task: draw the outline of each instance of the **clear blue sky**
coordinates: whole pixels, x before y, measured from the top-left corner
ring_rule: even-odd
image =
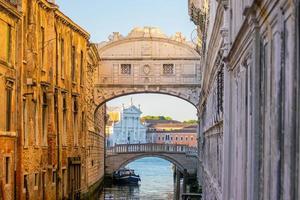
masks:
[[[160,27],[165,34],[172,35],[176,32],[182,32],[190,41],[190,36],[195,27],[189,18],[188,11],[188,4],[187,0],[58,0],[55,2],[59,5],[60,9],[78,24],[87,30],[91,35],[91,40],[94,42],[100,42],[106,40],[109,35],[113,32],[119,32],[124,35],[127,35],[133,27],[151,26]]]
[[[190,21],[188,13],[188,4],[187,0],[57,0],[56,2],[59,6],[61,10],[75,22],[90,33],[92,42],[100,42],[106,40],[112,32],[119,32],[123,35],[126,35],[135,27],[151,26],[158,27],[166,34],[170,36],[178,32],[182,32],[189,41],[191,33],[195,28],[194,24]],[[144,94],[140,95],[126,96],[108,102],[108,106],[119,106],[130,103],[131,96],[135,105],[141,104],[143,115],[161,115],[170,116],[174,119],[181,120],[196,119],[196,109],[190,104],[180,99],[165,95]]]
[[[123,102],[127,106],[131,104],[131,97],[133,101],[133,104],[137,106],[141,104],[141,111],[143,112],[142,116],[149,115],[161,116],[162,115],[167,116],[171,116],[173,119],[181,121],[192,119],[197,119],[197,113],[196,109],[193,105],[188,102],[173,96],[158,94],[136,94],[134,95],[129,95],[117,98],[112,100],[107,103],[108,106],[122,106]]]

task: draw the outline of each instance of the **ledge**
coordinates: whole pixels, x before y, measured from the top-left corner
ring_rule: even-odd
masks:
[[[16,137],[17,135],[17,133],[16,132],[6,131],[0,131],[0,137]]]

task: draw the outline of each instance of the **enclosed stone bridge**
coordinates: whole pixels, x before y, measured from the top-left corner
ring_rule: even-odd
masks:
[[[129,144],[115,145],[114,147],[110,147],[106,149],[106,164],[105,162],[106,170],[106,174],[111,175],[115,171],[138,159],[146,157],[158,157],[167,160],[176,166],[181,173],[196,174],[197,164],[197,148],[185,145],[163,144],[156,144],[149,143],[145,144]]]
[[[200,62],[200,55],[194,50],[194,46],[187,42],[181,33],[177,33],[173,36],[169,37],[164,34],[157,28],[149,27],[143,28],[136,28],[131,31],[128,36],[123,36],[118,33],[113,33],[107,42],[97,44],[100,60],[100,65],[96,70],[95,74],[94,93],[94,100],[97,105],[101,105],[114,98],[130,94],[145,93],[157,93],[169,95],[177,97],[187,101],[196,107],[199,103],[201,75]]]

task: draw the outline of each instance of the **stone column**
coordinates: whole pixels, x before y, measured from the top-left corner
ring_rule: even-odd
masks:
[[[183,178],[183,191],[182,189],[183,193],[186,193],[187,183],[187,178],[188,176],[187,171],[188,170],[184,169]]]
[[[261,164],[260,165],[261,157],[261,141],[262,143],[261,136],[261,117],[260,113],[261,103],[260,90],[260,45],[260,35],[257,20],[255,17],[255,10],[250,10],[249,25],[251,28],[253,41],[252,44],[252,66],[250,66],[251,70],[250,69],[252,84],[250,89],[251,97],[252,101],[250,106],[251,124],[250,124],[252,132],[251,138],[249,138],[249,169],[250,167],[249,174],[248,199],[255,200],[260,199],[260,180],[261,176],[260,172]]]
[[[175,198],[176,200],[180,200],[180,173],[176,166],[175,167]]]

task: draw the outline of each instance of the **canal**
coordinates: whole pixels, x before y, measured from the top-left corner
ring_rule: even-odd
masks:
[[[100,194],[100,199],[106,199],[123,200],[127,199],[134,200],[145,200],[143,199],[152,200],[174,200],[174,180],[173,165],[169,162],[165,160],[158,158],[151,157],[137,160],[129,164],[127,167],[134,169],[136,173],[140,175],[141,179],[139,186],[118,186],[110,184],[106,184],[103,190]]]

